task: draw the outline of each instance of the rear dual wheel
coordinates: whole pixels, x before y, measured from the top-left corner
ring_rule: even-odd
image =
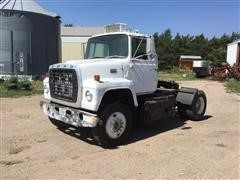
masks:
[[[197,93],[196,97],[191,106],[186,105],[179,103],[178,104],[178,111],[181,117],[193,120],[202,120],[204,118],[205,110],[206,112],[207,101],[205,93],[203,91],[199,90]]]

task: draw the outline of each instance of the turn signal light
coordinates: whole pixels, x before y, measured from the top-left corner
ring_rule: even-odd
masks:
[[[94,80],[100,82],[100,75],[94,75]]]

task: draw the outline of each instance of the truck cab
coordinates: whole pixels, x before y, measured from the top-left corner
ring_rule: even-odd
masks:
[[[80,60],[75,60],[64,63],[54,64],[49,67],[49,77],[44,80],[44,96],[47,101],[41,101],[40,105],[43,111],[55,125],[69,125],[77,127],[91,127],[92,131],[93,137],[98,143],[106,147],[118,145],[128,138],[130,134],[133,120],[140,116],[145,117],[143,121],[152,121],[173,115],[177,104],[183,104],[180,108],[183,114],[187,115],[187,108],[183,108],[187,103],[192,106],[194,98],[198,97],[198,90],[192,89],[187,92],[177,93],[178,89],[167,90],[167,88],[160,90],[161,83],[159,84],[157,68],[158,68],[158,57],[155,50],[154,40],[151,36],[147,36],[139,33],[128,31],[119,31],[117,32],[110,32],[94,36],[88,40],[86,52],[84,59]],[[202,108],[198,115],[203,117],[206,107],[206,97],[200,93],[201,99],[198,103]],[[187,96],[189,102],[182,96]],[[185,95],[190,92],[191,96]]]

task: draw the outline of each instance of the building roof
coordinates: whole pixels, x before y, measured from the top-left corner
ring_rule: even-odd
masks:
[[[24,11],[37,13],[46,15],[54,17],[59,17],[56,13],[52,12],[49,11],[45,9],[41,6],[34,0],[0,0],[0,10],[13,10]]]
[[[61,36],[85,36],[89,37],[94,35],[104,33],[105,31],[104,27],[61,27]]]
[[[197,59],[201,59],[201,56],[197,56],[185,55],[181,55],[180,57],[180,61],[182,59],[194,59],[192,60]]]
[[[227,44],[229,45],[227,46],[236,44],[240,43],[240,39],[238,39],[232,42],[233,43]]]

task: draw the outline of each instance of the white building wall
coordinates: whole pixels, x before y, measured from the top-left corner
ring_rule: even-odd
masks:
[[[227,61],[230,65],[234,65],[232,64],[236,63],[237,59],[238,43],[231,43],[233,44],[229,44],[227,48]]]
[[[61,37],[62,43],[87,43],[87,42],[90,37],[70,37],[72,36],[65,37],[63,36]]]
[[[90,37],[61,37],[62,45],[62,62],[65,62],[71,60],[80,60],[84,58],[85,50],[86,50],[86,46],[87,42]]]

